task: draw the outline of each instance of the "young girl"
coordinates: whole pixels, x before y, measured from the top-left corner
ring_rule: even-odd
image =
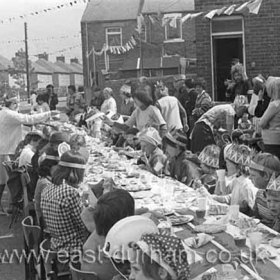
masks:
[[[219,169],[219,165],[220,149],[218,146],[214,145],[207,145],[203,150],[198,157],[201,162],[201,167],[203,175],[202,174],[201,180],[200,178],[202,184],[206,187],[209,192],[209,193],[213,194],[214,192],[217,180],[216,170]]]
[[[155,174],[156,175],[162,174],[163,172],[164,167],[166,163],[166,157],[163,152],[159,147],[162,143],[162,140],[158,132],[155,128],[150,127],[142,131],[139,136],[140,143],[143,154],[142,160],[143,160],[148,170]]]
[[[257,189],[252,182],[249,177],[250,155],[250,150],[248,146],[242,145],[234,145],[230,146],[227,152],[228,161],[229,161],[236,166],[236,170],[238,170],[238,174],[236,178],[232,182],[229,186],[232,190],[231,194],[222,196],[214,195],[213,194],[212,198],[222,203],[226,203],[232,205],[240,205],[240,211],[246,214],[250,214],[254,206]]]

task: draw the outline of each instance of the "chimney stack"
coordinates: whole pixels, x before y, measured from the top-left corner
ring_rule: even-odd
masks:
[[[79,62],[78,58],[72,58],[71,60],[70,58],[70,63],[74,63],[78,64]]]
[[[65,57],[63,55],[61,56],[56,57],[56,61],[59,62],[59,61],[65,63]]]
[[[43,53],[42,53],[38,55],[38,59],[43,59],[47,61],[48,61],[49,55],[45,52]]]

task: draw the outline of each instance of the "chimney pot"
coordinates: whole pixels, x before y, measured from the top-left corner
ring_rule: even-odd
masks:
[[[59,61],[65,63],[65,57],[63,56],[58,56],[57,58],[56,56],[56,61],[59,62]]]

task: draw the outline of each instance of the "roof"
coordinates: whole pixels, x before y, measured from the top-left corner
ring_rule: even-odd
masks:
[[[13,66],[13,62],[4,57],[0,55],[0,70],[7,70],[8,68]]]
[[[180,57],[178,56],[171,56],[169,57],[155,57],[145,58],[143,61],[143,69],[157,69],[174,68],[178,68],[180,64]],[[120,70],[124,71],[129,70],[137,70],[137,66],[138,58],[136,57],[132,58],[126,59],[123,64]]]
[[[35,70],[32,72],[37,73],[43,74],[47,74],[51,75],[52,73],[53,72],[43,66],[39,64],[36,62],[32,62],[32,63],[31,67]]]
[[[195,9],[195,5],[194,0],[145,0],[144,3],[142,10],[143,15],[144,14],[149,14],[168,13],[172,13],[179,12],[177,13],[183,12],[194,11]]]
[[[132,20],[136,20],[138,14],[140,10],[141,0],[119,0],[121,1],[115,0],[91,0],[87,5],[87,6],[82,17],[81,22],[96,22],[113,21]]]
[[[40,59],[35,62],[37,63],[41,66],[45,68],[53,73],[68,74],[69,74],[69,69],[68,71],[62,68],[56,64],[51,62],[44,59]]]
[[[67,64],[70,69],[71,69],[72,73],[79,74],[83,74],[83,66],[81,64],[77,63],[70,63],[72,64]]]

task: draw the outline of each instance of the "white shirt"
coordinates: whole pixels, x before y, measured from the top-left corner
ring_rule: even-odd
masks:
[[[33,147],[29,144],[25,146],[20,155],[19,160],[19,167],[28,165],[32,165],[31,164],[32,157],[33,157],[35,153],[34,154]]]
[[[105,114],[109,111],[115,114],[117,113],[117,107],[115,99],[112,97],[109,98],[104,100],[104,101],[101,106],[101,112],[103,112]]]

